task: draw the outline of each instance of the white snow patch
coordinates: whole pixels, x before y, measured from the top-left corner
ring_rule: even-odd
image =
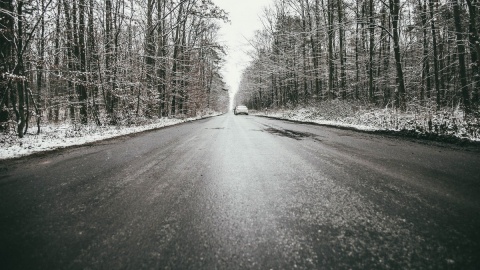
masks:
[[[13,132],[8,134],[0,133],[0,160],[19,157],[29,155],[35,153],[57,149],[77,145],[81,145],[124,135],[136,133],[148,130],[156,129],[190,121],[201,119],[207,116],[215,116],[221,114],[212,112],[207,115],[184,119],[166,118],[162,118],[150,121],[151,123],[139,126],[97,126],[94,124],[84,125],[60,124],[56,125],[54,124],[42,125],[40,134],[36,135],[36,126],[30,128],[28,133],[24,137],[20,139]]]
[[[400,131],[404,130],[414,132],[418,134],[434,134],[448,136],[453,136],[462,139],[467,139],[471,141],[480,141],[480,119],[471,118],[465,119],[463,112],[459,109],[438,111],[432,114],[432,110],[416,108],[406,112],[400,112],[391,108],[379,109],[356,106],[343,101],[336,101],[325,102],[320,105],[290,109],[283,109],[260,111],[249,110],[251,114],[272,117],[282,119],[313,123],[338,127],[345,127],[365,131],[377,131],[379,130]]]

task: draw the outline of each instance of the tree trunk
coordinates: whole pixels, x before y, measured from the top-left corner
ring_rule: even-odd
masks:
[[[38,54],[39,54],[39,58],[37,62],[37,96],[37,102],[36,104],[41,107],[43,107],[41,104],[42,100],[41,96],[42,92],[43,82],[44,70],[43,72],[44,67],[45,37],[45,16],[41,15],[43,16],[40,19],[40,37],[39,46],[38,44],[39,49]],[[45,8],[45,4],[44,0],[41,0],[41,10],[43,11]]]
[[[319,52],[320,48],[318,24],[320,20],[320,16],[318,13],[319,5],[319,1],[315,0],[314,14],[315,18],[315,25],[314,20],[311,15],[309,1],[307,0],[306,3],[306,13],[309,18],[309,25],[311,33],[310,36],[310,44],[312,52],[312,59],[314,71],[315,90],[314,93],[318,99],[322,96],[319,74]]]
[[[97,74],[100,70],[95,71],[98,66],[98,49],[95,42],[94,16],[95,3],[94,0],[89,0],[88,20],[87,39],[87,50],[86,54],[87,58],[87,62],[86,65],[89,76],[87,80],[92,82],[92,86],[88,92],[92,100],[91,112],[97,125],[100,126],[101,124],[98,105],[96,102],[96,100],[98,93],[98,88],[97,84],[99,79]]]
[[[26,125],[25,106],[25,85],[26,81],[24,69],[23,50],[23,23],[24,19],[23,10],[24,1],[18,1],[17,6],[17,19],[16,52],[16,66],[14,70],[13,74],[18,77],[16,84],[17,88],[18,104],[18,115],[19,117],[17,127],[17,134],[19,138],[23,138],[24,134],[24,130]]]
[[[75,66],[74,62],[75,60],[74,53],[73,45],[74,47],[74,40],[72,24],[72,19],[70,15],[70,10],[69,1],[63,0],[65,17],[66,33],[66,42],[67,58],[69,75],[68,78],[68,90],[67,88],[69,102],[68,106],[69,110],[70,118],[73,122],[75,119],[75,109],[73,104],[74,102],[74,95],[72,89],[74,87],[73,80],[73,75],[75,70]]]
[[[461,22],[461,14],[459,5],[457,0],[452,0],[453,7],[454,13],[454,19],[455,25],[457,46],[459,65],[459,69],[460,81],[462,100],[465,112],[467,114],[471,113],[470,95],[468,86],[465,59],[465,47],[463,39],[463,33],[462,35],[463,28]]]
[[[163,117],[167,116],[166,105],[166,61],[167,53],[166,48],[167,40],[167,36],[165,33],[165,21],[164,17],[165,5],[165,0],[157,0],[157,24],[158,22],[157,31],[157,40],[158,44],[157,55],[158,62],[157,73],[158,81],[157,85],[157,90],[160,98],[159,103],[159,116]]]
[[[354,99],[358,100],[359,98],[359,79],[360,73],[359,75],[360,70],[359,65],[359,34],[360,36],[359,25],[360,20],[359,11],[359,1],[356,1],[356,16],[355,37],[355,86]]]
[[[88,123],[88,116],[87,105],[88,99],[86,85],[86,61],[85,38],[85,29],[86,31],[85,22],[85,14],[86,0],[79,0],[79,24],[78,43],[80,59],[79,67],[80,71],[79,82],[77,85],[77,93],[80,105],[80,121],[83,125]]]
[[[392,19],[392,25],[394,48],[394,53],[396,65],[397,77],[396,101],[396,105],[401,111],[405,111],[406,107],[404,78],[401,59],[400,41],[399,30],[399,22],[400,4],[400,0],[389,0],[389,4],[390,12]]]
[[[434,63],[434,77],[435,85],[436,97],[437,109],[440,109],[441,103],[442,105],[441,98],[440,82],[439,75],[438,52],[437,49],[437,37],[435,24],[434,13],[434,0],[429,0],[430,18],[431,24],[432,40],[432,44]]]
[[[11,73],[14,65],[13,55],[12,48],[13,50],[14,27],[14,18],[10,15],[15,13],[14,12],[13,0],[6,1],[0,1],[0,112],[4,111],[4,106],[8,108],[9,92],[12,91],[13,93],[13,89],[11,89],[11,79],[4,75],[8,73]],[[7,119],[1,119],[7,121],[9,117],[5,115]],[[12,105],[15,109],[16,104],[14,103]]]
[[[429,61],[428,39],[427,30],[428,27],[427,22],[427,0],[422,4],[422,0],[419,0],[418,6],[421,11],[421,16],[423,35],[423,56],[422,63],[423,61],[422,72],[422,83],[420,91],[420,103],[423,107],[425,104],[425,94],[431,91],[430,84]]]
[[[327,9],[328,16],[327,21],[328,19],[328,79],[328,87],[327,100],[331,100],[333,96],[334,76],[334,72],[333,49],[333,43],[335,36],[333,21],[334,21],[334,9],[333,0],[327,0],[327,4],[328,10]]]
[[[374,54],[374,45],[375,47],[374,40],[375,35],[374,16],[374,9],[373,0],[369,0],[369,66],[368,70],[369,78],[369,92],[368,96],[370,101],[373,102],[375,101],[375,95],[374,90],[373,75],[374,68],[373,64]]]
[[[480,101],[480,39],[477,22],[479,18],[478,4],[478,0],[466,0],[468,6],[469,12],[469,45],[471,60],[471,68],[473,76],[473,81],[472,85],[473,89],[472,94],[472,103],[478,106]]]
[[[147,87],[149,92],[153,88],[155,75],[154,76],[155,66],[155,57],[154,59],[155,52],[154,35],[153,16],[153,12],[154,8],[155,0],[147,0],[147,23],[145,37],[145,55],[146,73]],[[149,109],[151,111],[151,105]]]
[[[339,42],[340,72],[340,92],[343,100],[344,99],[346,98],[346,73],[345,62],[346,58],[345,45],[344,23],[343,6],[343,2],[342,0],[338,0],[337,2],[339,29]]]
[[[307,54],[306,50],[308,40],[307,31],[308,33],[307,25],[307,21],[305,11],[306,13],[305,8],[303,0],[301,0],[301,4],[302,32],[303,30],[302,39],[302,51],[303,73],[303,78],[302,76],[303,84],[303,100],[304,104],[307,104],[308,96],[308,92],[307,71]]]
[[[60,103],[58,102],[59,96],[59,88],[60,80],[56,81],[54,85],[53,83],[55,78],[60,76],[60,56],[58,52],[60,51],[60,40],[61,28],[60,24],[61,10],[62,5],[60,1],[57,4],[57,11],[55,25],[54,51],[57,52],[54,57],[54,66],[55,70],[52,74],[50,78],[50,85],[54,87],[53,100],[53,119],[56,124],[59,120],[59,116],[60,108],[59,110]]]
[[[113,21],[112,14],[113,16],[112,5],[112,0],[105,0],[105,46],[105,70],[106,82],[108,85],[106,93],[104,93],[104,101],[106,110],[108,114],[113,115],[114,101],[113,91],[114,93],[113,84],[113,74],[112,70],[113,66],[112,62],[113,56],[113,42],[114,44],[113,35]]]
[[[172,71],[172,78],[173,76],[172,85],[172,90],[171,111],[171,115],[176,115],[176,105],[177,107],[176,100],[176,96],[178,92],[179,82],[179,78],[178,80],[179,75],[177,74],[178,70],[179,60],[180,62],[179,56],[182,44],[181,43],[182,39],[180,37],[182,26],[181,21],[183,17],[183,9],[184,3],[181,1],[178,13],[176,30],[174,40],[173,62]]]

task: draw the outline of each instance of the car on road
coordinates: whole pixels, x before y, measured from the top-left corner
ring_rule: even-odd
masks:
[[[243,105],[240,105],[235,107],[234,112],[235,115],[242,114],[248,115],[248,109],[247,107]]]

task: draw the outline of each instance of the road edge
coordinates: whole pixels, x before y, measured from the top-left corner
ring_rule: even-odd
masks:
[[[129,138],[135,136],[164,129],[181,125],[193,122],[207,119],[224,115],[225,113],[215,115],[211,115],[196,119],[188,119],[182,122],[177,123],[145,130],[130,133],[102,139],[81,144],[72,145],[66,146],[61,146],[57,148],[39,151],[24,155],[15,157],[5,158],[4,159],[0,158],[1,163],[8,162],[13,162],[24,159],[31,158],[35,158],[40,157],[44,155],[62,151],[67,150],[84,147],[89,147],[93,146],[98,143],[105,142],[112,140],[120,140],[125,138]]]

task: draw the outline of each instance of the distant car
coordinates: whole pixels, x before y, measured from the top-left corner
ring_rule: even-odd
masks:
[[[241,106],[236,106],[234,110],[234,113],[235,115],[242,114],[248,115],[248,108],[246,106],[240,105]]]

